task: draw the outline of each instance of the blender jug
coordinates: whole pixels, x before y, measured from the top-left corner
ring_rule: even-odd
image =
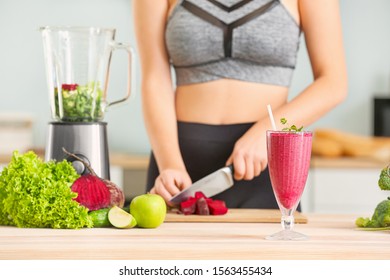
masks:
[[[115,42],[115,29],[88,27],[40,27],[42,36],[47,80],[52,117],[54,121],[49,123],[45,156],[45,161],[54,160],[60,161],[65,159],[71,162],[79,174],[89,173],[84,162],[91,166],[99,177],[110,180],[108,143],[107,138],[107,123],[102,121],[106,110],[112,106],[128,100],[131,94],[134,95],[134,54],[132,48],[125,44]],[[128,54],[128,68],[127,91],[122,99],[111,101],[107,100],[107,93],[111,56],[114,50],[125,50]],[[76,159],[65,154],[63,148],[79,157],[82,161]]]
[[[134,56],[132,48],[125,44],[115,42],[115,29],[105,28],[83,27],[53,27],[47,26],[40,28],[43,40],[43,44],[47,79],[51,109],[53,119],[62,122],[94,122],[103,120],[105,111],[112,105],[121,103],[127,100],[134,91],[134,82],[132,73],[134,69]],[[107,92],[109,76],[109,71],[112,52],[119,49],[128,51],[129,65],[127,92],[122,99],[110,102],[107,98]]]

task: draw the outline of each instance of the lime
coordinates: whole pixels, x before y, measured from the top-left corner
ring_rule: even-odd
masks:
[[[117,206],[114,206],[109,210],[108,215],[108,219],[109,221],[114,227],[119,228],[132,228],[136,226],[137,225],[137,221],[136,220],[132,215],[121,208]]]

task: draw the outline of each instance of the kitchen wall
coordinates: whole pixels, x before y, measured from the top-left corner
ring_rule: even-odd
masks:
[[[43,61],[42,41],[37,27],[47,25],[66,25],[115,27],[117,31],[117,40],[130,43],[135,47],[135,39],[133,35],[131,11],[131,0],[69,0],[65,1],[55,0],[0,0],[0,112],[11,111],[25,111],[32,115],[35,119],[33,141],[36,146],[44,146],[47,123],[50,119],[50,112]],[[316,123],[313,127],[333,127],[360,134],[369,135],[372,131],[372,96],[377,93],[390,95],[390,34],[388,30],[390,26],[390,0],[340,0],[344,38],[349,76],[349,95],[346,101],[329,114]],[[108,124],[109,142],[111,150],[145,154],[150,150],[142,117],[138,82],[136,96],[130,103],[111,110],[105,117]],[[113,99],[124,94],[126,87],[126,57],[124,53],[114,53],[109,93]],[[300,48],[298,65],[294,77],[291,93],[291,98],[309,84],[312,78],[306,50],[303,43]]]

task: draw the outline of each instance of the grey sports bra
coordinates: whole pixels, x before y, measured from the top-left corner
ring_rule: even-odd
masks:
[[[167,49],[176,74],[176,84],[181,85],[205,82],[224,78],[284,86],[290,85],[298,51],[301,31],[297,23],[279,0],[179,0],[168,19],[165,36]]]

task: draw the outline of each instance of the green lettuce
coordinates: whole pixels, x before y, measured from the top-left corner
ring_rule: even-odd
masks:
[[[78,203],[73,199],[78,195],[70,190],[71,185],[79,176],[71,164],[67,161],[57,162],[53,161],[43,162],[34,152],[30,151],[24,154],[20,154],[15,151],[9,164],[2,171],[0,175],[0,225],[9,225],[26,228],[64,228],[75,229],[93,226],[91,218],[88,215],[88,209]]]

